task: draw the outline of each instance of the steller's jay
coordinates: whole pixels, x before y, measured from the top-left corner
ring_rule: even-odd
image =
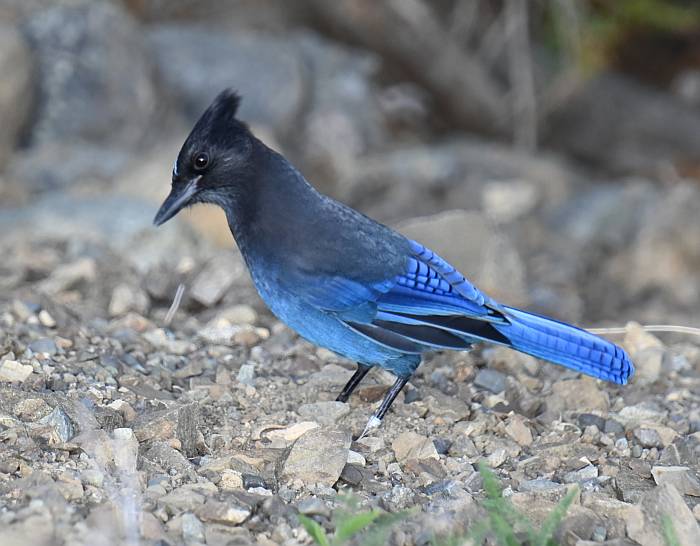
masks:
[[[478,290],[452,266],[430,250],[317,191],[283,156],[267,147],[236,116],[241,97],[231,90],[224,90],[199,119],[181,149],[173,169],[171,191],[153,221],[160,226],[185,207],[197,203],[214,203],[222,208],[259,293],[274,314],[305,339],[355,361],[359,367],[337,398],[344,403],[373,365],[385,368],[398,377],[369,421],[363,435],[378,424],[420,363],[423,353],[437,349],[468,350],[475,343],[484,341],[503,345],[601,379],[624,385],[635,369],[624,350],[614,344],[576,327],[500,304]]]

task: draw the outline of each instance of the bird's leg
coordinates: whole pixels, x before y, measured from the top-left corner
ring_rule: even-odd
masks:
[[[363,364],[357,363],[357,369],[353,375],[344,387],[336,399],[337,401],[345,403],[356,388],[364,377],[370,371],[371,367]]]
[[[358,438],[358,440],[364,437],[372,430],[378,427],[385,415],[403,387],[408,383],[410,376],[403,377],[398,377],[395,382],[385,395],[380,405],[370,418],[363,432]]]

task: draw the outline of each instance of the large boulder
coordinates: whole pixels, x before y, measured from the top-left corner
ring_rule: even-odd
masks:
[[[244,96],[240,109],[240,117],[248,122],[282,132],[291,128],[302,109],[305,90],[303,64],[285,39],[272,35],[243,32],[234,33],[210,28],[176,24],[156,25],[147,35],[158,74],[164,88],[182,108],[192,122],[203,112],[213,99],[223,88],[234,87]]]
[[[76,5],[58,5],[37,11],[28,16],[24,24],[24,31],[31,45],[38,67],[38,100],[29,137],[30,145],[38,145],[67,140],[128,146],[137,145],[147,129],[156,104],[156,99],[147,52],[141,39],[141,33],[129,16],[114,3],[104,2],[81,2]]]
[[[700,146],[700,111],[671,94],[658,91],[627,77],[609,73],[591,80],[552,118],[548,141],[554,146],[587,161],[621,172],[656,173],[660,168],[671,164],[680,170],[692,171],[698,169],[698,150]]]

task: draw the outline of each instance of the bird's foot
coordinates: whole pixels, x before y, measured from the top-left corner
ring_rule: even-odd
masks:
[[[358,441],[368,435],[371,431],[377,428],[381,425],[382,421],[376,415],[372,415],[366,425],[363,431],[357,439]]]

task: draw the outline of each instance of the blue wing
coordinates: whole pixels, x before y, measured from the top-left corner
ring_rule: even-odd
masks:
[[[504,345],[602,379],[624,384],[634,371],[632,363],[622,349],[606,340],[570,325],[501,305],[481,292],[450,264],[418,243],[410,241],[410,251],[404,272],[381,282],[366,283],[339,277],[330,277],[307,285],[305,298],[321,309],[334,314],[354,330],[380,344],[400,352],[417,353],[432,349],[466,350],[476,341],[486,341]]]

